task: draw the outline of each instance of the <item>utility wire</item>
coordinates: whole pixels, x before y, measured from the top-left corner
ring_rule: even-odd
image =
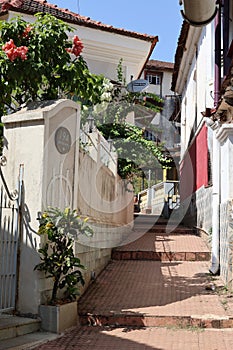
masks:
[[[80,14],[80,0],[77,0],[77,4],[78,14]]]

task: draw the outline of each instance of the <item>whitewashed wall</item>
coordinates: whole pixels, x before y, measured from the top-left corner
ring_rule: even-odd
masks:
[[[159,97],[161,92],[162,97],[164,97],[167,95],[173,95],[174,93],[171,89],[172,75],[172,71],[164,71],[163,73],[162,84],[162,88],[161,85],[157,85],[151,84],[147,87],[146,91],[157,94]]]
[[[122,64],[124,76],[127,82],[129,82],[133,76],[133,79],[137,79],[140,73],[142,68],[146,61],[151,49],[151,41],[144,40],[125,35],[122,35],[93,28],[71,24],[71,26],[74,30],[74,32],[70,33],[71,38],[74,35],[78,35],[84,45],[83,56],[86,61],[91,72],[97,74],[102,74],[110,79],[117,80],[117,73],[116,69],[120,59],[124,59]],[[30,15],[22,14],[25,21],[32,22],[36,19]],[[7,20],[17,16],[20,14],[9,10],[9,17],[2,18]]]
[[[182,95],[181,116],[181,158],[182,158],[188,146],[192,132],[195,131],[200,122],[203,117],[202,112],[205,112],[206,108],[212,108],[214,103],[213,98],[213,82],[214,78],[213,49],[213,21],[212,23],[203,28],[190,27],[186,45],[187,50],[184,52],[177,82],[176,92]]]
[[[93,239],[80,241],[81,245],[76,244],[76,251],[80,256],[83,264],[87,266],[85,274],[87,282],[90,280],[91,272],[99,273],[109,260],[111,256],[111,248],[119,244],[123,237],[131,231],[133,216],[133,192],[128,192],[118,177],[115,169],[115,174],[101,161],[100,148],[97,148],[97,160],[92,159],[90,155],[79,151],[79,130],[80,114],[78,104],[70,100],[47,101],[38,105],[33,105],[18,112],[3,118],[5,126],[5,146],[3,152],[8,161],[8,166],[2,169],[10,189],[17,189],[17,180],[19,165],[24,164],[24,187],[25,193],[24,198],[23,217],[24,221],[22,235],[19,271],[19,280],[18,311],[22,313],[38,314],[38,305],[45,300],[51,288],[51,283],[39,272],[33,270],[35,265],[40,261],[38,252],[41,242],[41,237],[37,235],[38,226],[37,215],[49,205],[61,208],[67,207],[76,208],[85,216],[90,216],[90,223],[94,229]],[[70,148],[62,138],[56,138],[57,132],[61,127],[66,128],[70,135]],[[59,151],[59,145],[67,147],[65,152]]]

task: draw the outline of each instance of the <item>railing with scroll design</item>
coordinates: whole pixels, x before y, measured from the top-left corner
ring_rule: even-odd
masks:
[[[17,269],[19,241],[20,236],[19,231],[20,224],[21,194],[23,171],[23,166],[20,166],[18,189],[11,192],[9,190],[4,176],[2,170],[2,166],[6,165],[6,161],[5,157],[1,157],[0,162],[0,312],[14,310],[16,305],[17,283]]]

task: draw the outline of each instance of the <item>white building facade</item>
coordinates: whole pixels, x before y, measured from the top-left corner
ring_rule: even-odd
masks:
[[[219,272],[228,286],[232,288],[232,222],[231,224],[233,189],[231,178],[232,170],[232,163],[231,158],[233,153],[232,140],[232,110],[231,89],[232,45],[232,14],[233,4],[232,0],[224,1],[224,5],[220,6],[215,17],[208,25],[194,26],[184,21],[181,31],[176,52],[172,89],[181,96],[181,144],[180,177],[183,222],[197,228],[211,243],[212,258],[210,271],[215,274]]]

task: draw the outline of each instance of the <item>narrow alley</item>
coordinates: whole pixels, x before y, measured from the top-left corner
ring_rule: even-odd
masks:
[[[189,349],[202,350],[206,349],[229,350],[233,348],[233,338],[232,334],[233,320],[233,296],[226,291],[220,279],[209,274],[210,256],[209,249],[206,243],[191,230],[180,226],[170,233],[166,233],[166,223],[158,221],[155,225],[151,225],[155,217],[142,215],[136,222],[135,230],[139,237],[136,241],[117,248],[113,251],[112,260],[107,267],[90,286],[79,302],[79,315],[80,325],[54,340],[36,347],[37,350],[61,349],[133,349],[181,350]],[[144,232],[149,230],[140,237],[139,231]]]

